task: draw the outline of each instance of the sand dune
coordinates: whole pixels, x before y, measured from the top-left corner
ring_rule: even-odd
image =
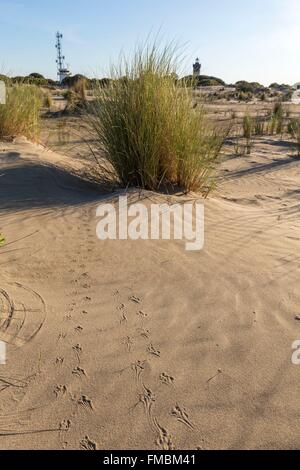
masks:
[[[298,417],[298,391],[300,368],[291,364],[292,342],[300,338],[300,324],[294,318],[300,314],[299,265],[300,223],[299,214],[300,163],[287,143],[260,139],[252,156],[228,159],[221,167],[219,190],[206,201],[206,226],[205,249],[198,253],[187,253],[181,241],[99,241],[96,237],[96,209],[100,202],[114,199],[68,172],[75,162],[34,145],[20,141],[0,146],[0,227],[9,244],[0,252],[1,273],[0,294],[1,319],[0,338],[8,342],[8,364],[0,367],[0,449],[172,449],[297,448],[300,436]],[[133,191],[130,197],[158,201],[165,197],[148,193],[139,194]]]

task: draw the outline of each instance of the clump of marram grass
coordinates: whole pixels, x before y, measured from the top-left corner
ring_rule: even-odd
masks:
[[[284,130],[284,110],[283,106],[281,102],[275,102],[274,106],[270,121],[270,131],[271,135],[278,134],[282,135]]]
[[[95,89],[95,101],[89,106],[88,121],[95,144],[94,153],[96,157],[105,157],[105,163],[102,168],[106,175],[125,187],[134,186],[155,190],[171,185],[178,186],[184,190],[202,191],[206,193],[213,185],[213,173],[226,133],[207,121],[203,107],[192,108],[192,98],[188,89],[184,84],[178,85],[175,80],[177,67],[172,46],[161,49],[155,45],[142,48],[138,48],[132,60],[128,61],[123,59],[120,66],[112,69],[112,80],[109,87]]]
[[[66,108],[69,110],[74,108],[76,104],[77,99],[76,97],[76,93],[71,89],[67,89],[69,90],[66,90],[63,96],[66,102]]]
[[[42,102],[42,98],[40,90],[37,87],[23,84],[7,88],[6,103],[0,106],[0,139],[9,139],[15,136],[22,135],[32,140],[36,140],[39,134],[40,126],[40,110]]]
[[[263,136],[265,132],[265,122],[264,118],[261,118],[258,114],[254,119],[254,134],[257,136]]]
[[[43,105],[49,110],[51,110],[52,104],[52,97],[50,93],[49,92],[45,92],[47,93],[44,93],[43,98]]]
[[[73,112],[77,111],[81,111],[86,108],[87,101],[86,78],[79,78],[70,88],[66,90],[64,94],[64,98],[66,102],[66,111]]]
[[[77,80],[73,86],[72,89],[74,91],[78,98],[79,102],[83,104],[86,103],[87,98],[86,85],[86,79],[83,77]]]
[[[254,125],[252,116],[248,113],[246,113],[243,118],[243,137],[245,138],[246,142],[246,150],[247,154],[251,154],[252,140],[253,132],[254,128]]]
[[[300,154],[300,119],[297,119],[295,118],[291,120],[288,125],[288,131],[291,136],[295,141],[296,148],[298,155],[299,158]]]

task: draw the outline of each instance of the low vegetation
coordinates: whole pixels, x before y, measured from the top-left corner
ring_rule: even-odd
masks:
[[[253,120],[250,114],[248,113],[247,112],[244,116],[243,121],[243,137],[245,138],[246,142],[246,148],[247,154],[250,154],[251,152],[252,143],[253,129],[253,124],[254,126]]]
[[[299,119],[293,118],[289,123],[288,127],[288,131],[292,138],[295,140],[296,148],[299,157],[300,155],[300,119],[298,118]]]
[[[166,48],[161,50],[155,46],[137,50],[132,62],[124,60],[123,64],[115,68],[112,73],[113,81],[108,88],[98,87],[96,91],[96,98],[88,115],[88,120],[93,137],[96,141],[95,156],[99,159],[103,154],[109,164],[102,167],[109,177],[113,176],[123,186],[135,186],[155,190],[170,185],[178,186],[186,191],[199,190],[207,193],[213,185],[212,176],[226,133],[211,124],[207,120],[202,105],[193,110],[190,92],[186,86],[179,86],[176,82],[176,65],[173,48]]]
[[[22,84],[8,88],[6,100],[6,104],[0,105],[0,139],[8,139],[18,135],[22,135],[32,140],[36,140],[39,134],[40,126],[40,109],[42,102],[42,95],[40,90],[34,86]]]

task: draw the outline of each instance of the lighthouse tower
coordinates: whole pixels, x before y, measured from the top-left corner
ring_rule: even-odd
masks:
[[[199,58],[197,58],[195,63],[193,65],[193,76],[195,77],[199,77],[201,73],[201,67],[202,67],[200,63]]]

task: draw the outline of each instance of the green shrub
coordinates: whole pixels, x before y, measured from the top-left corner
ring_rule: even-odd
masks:
[[[200,190],[206,192],[212,184],[212,174],[225,137],[225,132],[215,127],[207,121],[203,107],[193,109],[191,96],[183,81],[179,87],[174,79],[176,75],[176,64],[174,58],[174,51],[170,46],[161,50],[154,45],[137,50],[133,59],[129,62],[124,59],[123,64],[115,68],[112,73],[114,80],[108,88],[99,87],[95,92],[96,98],[88,115],[88,119],[93,137],[96,141],[96,155],[105,155],[109,168],[104,165],[104,171],[114,175],[118,182],[126,187],[130,185],[156,190],[163,185],[178,185],[185,190]]]

